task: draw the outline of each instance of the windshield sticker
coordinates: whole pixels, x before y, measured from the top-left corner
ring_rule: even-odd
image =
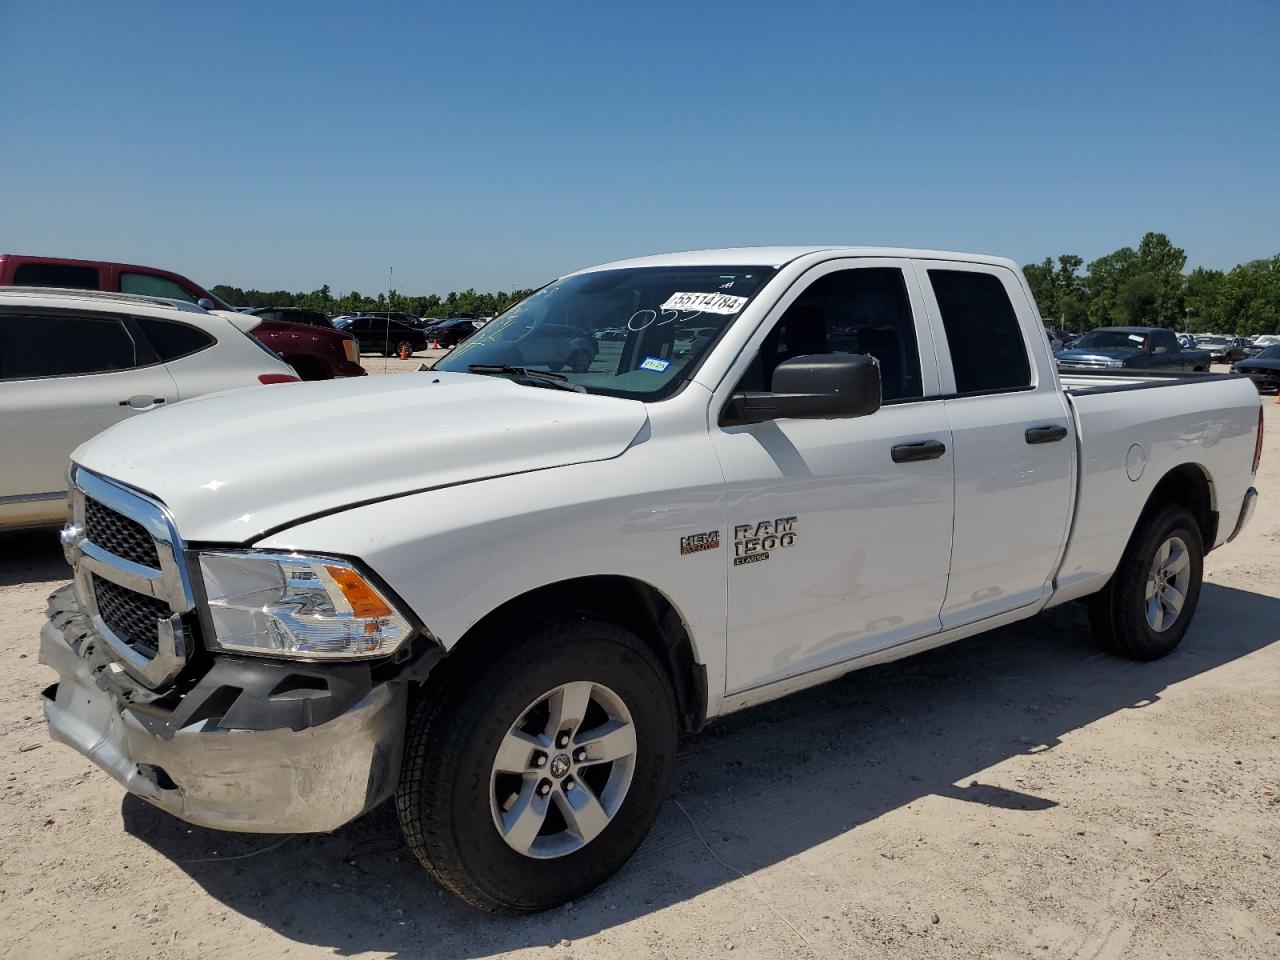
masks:
[[[659,308],[664,311],[687,311],[694,310],[702,312],[729,315],[738,313],[746,303],[748,298],[729,294],[692,292],[676,292]]]
[[[647,356],[639,366],[639,369],[647,370],[661,373],[666,371],[671,364],[670,360],[652,356]]]
[[[768,560],[772,550],[793,546],[796,538],[796,517],[792,516],[773,520],[764,520],[754,524],[734,525],[735,553],[733,564],[737,566]]]
[[[1143,342],[1144,338],[1143,336],[1134,334],[1130,334],[1128,337],[1129,340],[1139,343]]]

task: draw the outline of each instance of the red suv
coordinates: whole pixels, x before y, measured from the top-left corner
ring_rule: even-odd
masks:
[[[227,303],[184,276],[156,268],[120,263],[7,254],[0,254],[0,286],[25,286],[99,290],[161,297],[197,303],[208,309],[234,311]],[[302,380],[314,380],[363,375],[367,372],[359,365],[359,347],[355,338],[336,329],[291,322],[275,317],[261,319],[249,332],[277,353],[296,370]]]

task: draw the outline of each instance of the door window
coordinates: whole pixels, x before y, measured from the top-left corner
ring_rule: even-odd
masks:
[[[921,365],[914,323],[903,273],[899,268],[867,268],[834,271],[814,280],[787,309],[765,341],[736,389],[744,391],[769,391],[774,369],[785,360],[804,355],[837,353],[870,355],[879,360],[883,403],[923,397]]]
[[[0,381],[89,374],[127,369],[137,365],[137,347],[120,318],[62,315],[0,314]]]
[[[135,320],[142,328],[147,339],[151,344],[161,361],[169,361],[192,354],[213,345],[216,341],[212,336],[188,324],[148,317],[139,317]]]
[[[139,273],[123,272],[120,276],[120,292],[174,299],[195,303],[198,297],[170,279],[152,275]]]
[[[99,270],[95,267],[48,263],[31,262],[21,264],[16,268],[13,285],[96,290],[100,288]]]
[[[948,344],[958,394],[963,395],[1025,388],[1031,385],[1030,365],[1026,348],[1015,312],[1002,282],[996,275],[983,272],[929,269],[928,274],[938,305]]]

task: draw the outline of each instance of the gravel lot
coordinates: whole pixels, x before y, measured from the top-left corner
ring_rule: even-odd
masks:
[[[1162,662],[1136,665],[1093,649],[1079,605],[897,664],[882,666],[728,719],[684,743],[672,799],[636,858],[606,887],[574,905],[534,918],[481,916],[440,891],[402,847],[393,812],[384,808],[330,835],[285,838],[222,833],[190,827],[131,797],[71,750],[47,741],[38,694],[54,677],[35,660],[45,596],[68,578],[53,533],[0,536],[0,731],[4,792],[0,821],[0,957],[333,957],[461,958],[521,955],[588,958],[829,957],[1275,958],[1280,955],[1280,451],[1280,407],[1266,399],[1268,444],[1258,482],[1263,500],[1244,538],[1209,557],[1200,611],[1183,647]],[[386,367],[415,369],[421,358]]]

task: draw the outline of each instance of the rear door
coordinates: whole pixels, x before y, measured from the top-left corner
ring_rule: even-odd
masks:
[[[69,454],[76,446],[117,422],[170,401],[177,395],[174,381],[142,337],[134,320],[115,314],[44,309],[0,309],[0,446],[9,454],[0,466],[0,520],[26,509],[18,504],[59,500],[64,493]]]
[[[1074,489],[1075,455],[1069,411],[1043,344],[1042,323],[1016,273],[1002,266],[922,260],[915,263],[937,346],[940,382],[954,446],[955,526],[948,587],[941,614],[942,627],[951,628],[1034,603],[1049,594],[1051,572],[1056,568],[1066,537]]]

